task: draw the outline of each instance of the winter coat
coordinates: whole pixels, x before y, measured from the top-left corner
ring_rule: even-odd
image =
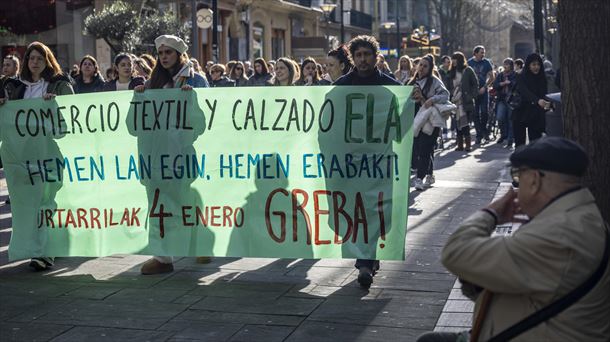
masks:
[[[216,80],[211,80],[210,87],[235,87],[236,85],[235,81],[225,76],[222,76],[220,79]]]
[[[246,84],[248,86],[267,86],[271,85],[270,81],[273,75],[269,74],[264,75],[254,74],[253,76],[249,78]]]
[[[478,92],[479,91],[478,82],[476,75],[473,69],[469,66],[462,70],[461,86],[462,100],[462,105],[465,112],[470,112],[474,111],[475,102],[475,98],[479,95]],[[453,79],[449,79],[449,87],[448,89],[451,94],[453,93]]]
[[[445,87],[442,81],[438,78],[434,76],[431,76],[433,80],[432,84],[425,94],[423,93],[424,91],[425,85],[427,81],[427,78],[418,80],[414,83],[422,90],[422,94],[426,100],[431,98],[434,104],[440,104],[445,103],[449,101],[449,91]]]
[[[513,120],[518,122],[529,123],[537,122],[544,120],[545,110],[538,105],[538,101],[544,98],[547,92],[546,83],[546,78],[541,79],[545,81],[537,84],[525,80],[525,73],[517,74],[516,81],[516,89],[521,97],[521,106],[513,110]]]
[[[128,90],[133,90],[136,86],[143,85],[144,85],[146,80],[142,77],[138,76],[136,77],[132,77],[132,78],[128,86]],[[117,85],[118,80],[113,80],[106,82],[102,88],[102,91],[116,91],[117,89]]]
[[[496,91],[498,101],[503,101],[507,100],[507,99],[515,85],[516,79],[516,73],[512,70],[508,75],[503,72],[499,74],[496,78],[494,82],[493,87]],[[501,87],[500,83],[505,81],[508,80],[512,83]]]
[[[105,83],[102,77],[97,73],[93,78],[92,82],[86,84],[80,74],[75,80],[74,86],[74,90],[76,94],[89,93],[102,91],[103,87],[104,87]]]
[[[370,76],[366,77],[362,77],[358,76],[357,69],[354,68],[353,70],[342,76],[335,81],[332,85],[400,85],[402,84],[395,79],[377,69]]]
[[[46,93],[58,95],[66,95],[75,94],[69,77],[63,74],[58,75],[54,76],[50,79],[49,84],[46,90]],[[26,84],[17,79],[10,79],[5,82],[5,91],[8,99],[11,100],[23,99],[26,89]]]
[[[449,239],[442,252],[442,262],[447,269],[465,281],[485,289],[492,297],[483,320],[479,341],[486,341],[524,318],[557,300],[585,282],[597,268],[601,261],[606,243],[604,221],[592,195],[588,189],[582,188],[564,194],[555,199],[530,221],[522,226],[511,236],[489,237],[495,229],[495,218],[487,211],[480,211],[467,218]],[[607,341],[610,336],[610,266],[596,286],[585,296],[556,316],[525,332],[511,341]],[[477,316],[481,309],[482,295],[478,295],[473,318]]]

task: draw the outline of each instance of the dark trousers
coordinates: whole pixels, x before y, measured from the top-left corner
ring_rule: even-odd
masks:
[[[379,260],[361,259],[357,259],[355,265],[356,269],[360,269],[360,267],[365,267],[375,272],[375,271],[379,270],[380,266],[380,264]]]
[[[489,99],[487,91],[484,94],[480,95],[475,98],[475,109],[473,113],[473,119],[475,127],[477,140],[489,137],[488,136],[487,128]]]
[[[418,153],[417,168],[417,178],[422,179],[427,175],[433,175],[433,169],[434,147],[439,134],[440,130],[439,127],[435,127],[431,135],[428,135],[423,132],[420,132],[417,138]]]
[[[515,147],[517,147],[525,144],[526,140],[526,128],[527,130],[527,135],[529,138],[530,143],[535,140],[540,138],[544,130],[544,120],[537,120],[529,123],[516,120],[513,123],[513,131],[514,135]]]
[[[470,135],[470,126],[466,126],[462,128],[457,130],[457,136],[460,137],[466,137]]]

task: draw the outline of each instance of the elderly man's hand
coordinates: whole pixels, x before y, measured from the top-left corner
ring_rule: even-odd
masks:
[[[497,214],[497,224],[503,224],[509,222],[523,222],[526,220],[514,217],[523,213],[518,203],[517,194],[513,189],[510,189],[504,196],[490,204],[490,205],[487,207]]]

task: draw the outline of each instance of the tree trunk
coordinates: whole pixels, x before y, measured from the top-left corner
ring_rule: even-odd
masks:
[[[558,20],[559,20],[562,100],[562,110],[565,136],[578,142],[584,147],[591,159],[586,177],[586,182],[596,198],[600,211],[606,220],[610,220],[610,85],[608,81],[609,72],[607,58],[610,54],[610,1],[560,0]]]

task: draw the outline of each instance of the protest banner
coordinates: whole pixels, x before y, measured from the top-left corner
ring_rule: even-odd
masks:
[[[148,90],[142,93],[128,91],[62,96],[47,101],[40,99],[9,101],[0,108],[1,153],[12,203],[13,227],[9,256],[11,260],[36,256],[102,256],[119,253],[183,256],[231,256],[256,257],[404,259],[412,136],[413,105],[410,99],[411,87],[398,86],[350,87],[270,87],[197,89],[192,91],[170,90]]]

